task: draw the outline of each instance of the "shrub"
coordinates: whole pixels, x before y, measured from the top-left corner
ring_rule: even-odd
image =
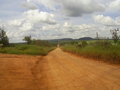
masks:
[[[80,47],[84,47],[88,45],[87,41],[80,41],[77,46]]]

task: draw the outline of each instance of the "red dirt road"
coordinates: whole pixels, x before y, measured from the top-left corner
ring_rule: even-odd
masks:
[[[75,56],[68,53],[63,52],[61,49],[57,48],[46,56],[45,57],[37,56],[16,55],[12,55],[0,54],[0,90],[120,90],[120,66],[115,66],[100,62],[80,57]]]

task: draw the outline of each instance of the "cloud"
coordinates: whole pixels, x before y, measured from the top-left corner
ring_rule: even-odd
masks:
[[[85,14],[88,14],[93,13],[99,11],[103,11],[104,9],[104,5],[103,5],[99,3],[94,0],[66,0],[62,1],[60,0],[58,1],[62,4],[64,13],[69,16],[76,17],[77,16],[81,16]]]
[[[51,13],[45,12],[40,11],[36,9],[37,10],[30,10],[26,11],[18,18],[12,20],[8,20],[5,22],[4,23],[7,34],[9,37],[11,41],[13,41],[19,39],[19,42],[21,37],[21,41],[23,37],[27,35],[30,35],[35,37],[35,34],[37,38],[39,36],[38,33],[41,30],[42,26],[47,25],[51,26],[52,24],[53,26],[56,25],[55,15]],[[0,23],[2,24],[1,21]]]
[[[29,1],[22,3],[22,7],[29,9],[32,9],[33,10],[38,8],[37,5]]]
[[[67,38],[78,38],[86,36],[96,37],[96,32],[97,32],[102,36],[109,36],[110,34],[109,30],[115,26],[120,26],[120,18],[119,14],[120,6],[119,4],[120,0],[11,0],[2,0],[4,1],[0,1],[1,8],[0,9],[0,23],[2,24],[4,23],[6,27],[5,28],[7,34],[12,42],[21,41],[23,37],[27,35],[31,35],[33,38],[44,39]],[[15,7],[16,3],[18,5]],[[21,5],[22,3],[22,7],[21,9]],[[94,16],[93,18],[90,16]]]
[[[7,21],[8,25],[14,27],[21,27],[22,30],[26,30],[25,29],[28,30],[32,29],[33,26],[37,24],[40,24],[38,25],[43,24],[56,24],[56,20],[53,18],[55,18],[54,14],[46,13],[48,12],[42,12],[41,10],[41,12],[37,9],[35,10],[29,10],[23,13],[21,18]],[[22,29],[23,27],[24,29]]]
[[[14,19],[16,20],[11,20],[7,22],[10,26],[20,26],[22,24],[23,20],[24,19]]]
[[[103,4],[99,2],[96,1],[98,0],[36,0],[36,2],[43,5],[48,8],[52,10],[61,12],[66,15],[72,17],[76,17],[81,16],[85,14],[90,14],[95,12],[104,11],[105,7],[104,4]]]
[[[94,24],[78,24],[78,25],[68,22],[53,24],[45,24],[40,26],[40,24],[36,24],[28,22],[24,22],[24,19],[22,23],[21,26],[19,22],[19,24],[15,22],[15,24],[11,24],[14,26],[8,26],[7,30],[7,34],[9,37],[11,42],[17,42],[22,41],[23,37],[27,35],[31,35],[33,37],[31,38],[44,39],[50,39],[65,38],[78,38],[86,36],[94,37],[96,36],[96,32],[98,32],[103,36],[109,36],[105,34],[105,31],[108,35],[109,33],[110,28],[100,27],[98,24],[98,26]],[[39,27],[35,27],[35,25],[37,26]],[[20,21],[22,20],[17,20]]]
[[[59,30],[61,26],[60,24],[55,24],[57,25],[46,25],[42,26],[42,28],[41,29],[45,31],[47,30],[51,30],[56,31],[54,30]]]
[[[16,23],[12,26],[10,26],[7,28],[8,32],[7,30],[7,34],[9,37],[11,42],[16,42],[18,39],[18,41],[22,41],[22,38],[27,35],[31,35],[33,39],[34,38],[47,39],[64,38],[77,38],[88,35],[89,35],[93,34],[88,32],[90,29],[91,31],[95,29],[95,25],[91,25],[85,24],[77,25],[67,22],[66,22],[62,24],[58,23],[59,24],[45,24],[41,26],[38,28],[35,27],[34,24],[29,23],[25,22],[24,24],[21,24],[21,26],[17,26],[19,25]]]
[[[110,2],[108,7],[111,9],[117,11],[115,10],[120,11],[120,0],[114,0]]]
[[[38,23],[42,22],[40,23],[52,24],[56,24],[56,22],[54,18],[55,18],[54,14],[51,14],[47,12],[42,12],[41,10],[41,12],[37,9],[35,10],[31,10],[24,12],[24,15],[26,19],[27,20],[32,23]]]
[[[48,30],[52,32],[56,32],[56,36],[57,34],[59,38],[61,37],[65,37],[71,35],[71,37],[79,38],[81,36],[74,36],[75,33],[77,33],[81,35],[80,33],[83,32],[87,32],[87,31],[96,29],[96,26],[92,24],[91,25],[85,24],[76,25],[68,22],[66,22],[62,24],[51,25],[47,25],[42,27],[42,30],[47,31],[48,31]],[[52,37],[54,37],[53,35]]]
[[[93,17],[95,21],[96,22],[103,25],[111,26],[115,26],[119,25],[120,27],[120,17],[117,17],[114,19],[109,16],[99,15],[97,15]]]
[[[27,22],[23,24],[19,29],[23,31],[27,31],[32,29],[33,28],[33,24],[29,22]]]

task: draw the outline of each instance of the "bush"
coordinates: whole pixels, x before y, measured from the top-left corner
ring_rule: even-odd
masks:
[[[76,46],[80,47],[84,47],[88,45],[87,41],[82,41],[78,42],[78,45]]]

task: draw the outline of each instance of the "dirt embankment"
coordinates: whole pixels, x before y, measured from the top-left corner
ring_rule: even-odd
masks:
[[[21,56],[13,55],[5,55],[1,54],[0,57],[0,90],[120,90],[120,66],[114,66],[103,63],[97,62],[99,61],[90,60],[85,58],[79,57],[63,52],[61,49],[58,48],[56,49],[48,54],[48,55],[44,57],[36,56],[31,56],[19,55]]]

